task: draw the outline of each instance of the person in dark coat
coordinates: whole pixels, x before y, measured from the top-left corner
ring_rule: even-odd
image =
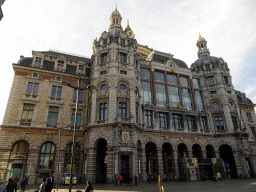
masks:
[[[53,182],[52,184],[51,179],[48,179],[48,182],[45,187],[45,192],[51,192],[51,191],[53,188]]]
[[[6,192],[14,192],[15,191],[16,192],[17,190],[17,183],[12,180],[12,179],[11,177],[8,181],[8,185],[6,187]]]
[[[90,181],[87,181],[85,192],[89,192],[94,190],[93,189],[92,185]]]

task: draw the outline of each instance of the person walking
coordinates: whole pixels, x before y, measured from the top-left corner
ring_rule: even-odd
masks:
[[[45,184],[46,178],[44,178],[43,177],[42,182],[39,188],[39,192],[45,192],[45,188],[46,182]]]
[[[217,174],[217,180],[220,181],[221,181],[221,176],[220,172],[217,172],[216,176]]]
[[[115,185],[118,186],[118,174],[115,174]]]
[[[162,181],[161,175],[158,175],[158,184],[160,192],[164,192]]]
[[[6,187],[4,181],[1,181],[0,184],[0,192],[6,192]]]
[[[93,189],[92,185],[90,181],[87,181],[85,192],[89,192],[94,190]]]
[[[16,192],[17,190],[17,183],[12,180],[14,179],[10,178],[8,181],[8,183],[6,187],[6,192],[14,192],[15,191]]]
[[[45,186],[45,192],[51,192],[51,191],[53,188],[53,182],[52,184],[51,179],[48,179],[48,181],[46,185]]]
[[[123,177],[120,173],[119,177],[119,181],[120,185],[121,185],[123,178]]]
[[[135,184],[133,185],[137,186],[137,179],[138,179],[135,173],[134,180]]]

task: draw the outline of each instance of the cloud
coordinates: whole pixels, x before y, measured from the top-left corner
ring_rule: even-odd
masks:
[[[256,92],[256,84],[254,85],[248,85],[246,88],[243,92],[247,93],[245,94],[248,95],[252,93],[252,92]],[[254,98],[256,98],[255,96]]]

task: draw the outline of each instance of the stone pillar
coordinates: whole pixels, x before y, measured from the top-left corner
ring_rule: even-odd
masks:
[[[97,112],[97,105],[96,101],[97,91],[96,89],[92,89],[92,100],[90,112],[91,112],[91,117],[90,124],[93,125],[95,124],[97,119],[97,114],[96,116]]]
[[[179,175],[178,160],[178,150],[174,150],[173,152],[174,156],[173,162],[174,162],[173,177],[176,181],[177,180],[179,179]]]
[[[38,159],[39,151],[36,149],[33,149],[29,150],[29,152],[26,165],[25,174],[25,175],[29,175],[28,185],[29,184],[34,184],[39,183],[43,180],[41,178],[39,181],[38,177],[37,172],[36,168],[37,170],[37,161],[34,160],[37,159]],[[63,158],[60,160],[60,162],[61,165],[61,162],[65,162],[63,161],[61,161],[62,160],[63,160]],[[8,178],[10,176],[7,176],[7,180]],[[59,167],[62,168],[62,167],[63,166]]]
[[[159,171],[159,175],[161,175],[163,177],[164,172],[163,163],[162,150],[158,150],[157,152],[158,158],[158,163]]]
[[[203,157],[201,158],[206,159],[207,159],[206,151],[204,149],[202,152]]]
[[[246,174],[240,158],[243,158],[240,156],[239,155],[237,151],[232,151],[233,153],[234,158],[236,166],[238,177],[238,178],[242,177],[242,178],[246,177]]]
[[[106,183],[114,183],[114,171],[115,167],[114,156],[112,148],[108,147],[107,150],[107,166]]]
[[[145,181],[143,182],[147,181],[147,175],[148,173],[146,171],[146,156],[145,149],[142,149],[141,164],[141,171],[142,181]]]
[[[96,183],[96,174],[97,176],[96,171],[96,150],[94,149],[90,149],[88,150],[87,159],[87,179],[91,181],[92,183]]]
[[[217,150],[215,151],[216,157],[216,158],[220,158],[220,155],[219,150]]]
[[[192,150],[188,150],[188,156],[185,158],[193,158],[193,151]]]
[[[131,174],[132,178],[135,176],[136,173],[137,177],[139,172],[138,171],[138,155],[137,150],[135,150],[132,152],[132,156],[133,164],[132,162],[133,166],[132,171],[132,176]]]

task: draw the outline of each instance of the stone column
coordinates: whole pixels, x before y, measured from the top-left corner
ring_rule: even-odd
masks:
[[[178,150],[174,150],[173,152],[174,156],[174,160],[173,158],[174,163],[173,176],[174,179],[177,180],[179,179],[179,175],[178,160]]]
[[[95,124],[97,119],[96,120],[97,116],[97,105],[96,101],[97,91],[98,90],[94,89],[92,91],[92,97],[91,110],[90,108],[91,112],[91,117],[90,124],[93,125]]]
[[[205,150],[203,150],[202,153],[203,157],[201,158],[206,159],[207,159],[207,155]]]
[[[142,149],[141,164],[141,171],[142,181],[146,182],[147,180],[146,164],[146,156],[145,149]]]
[[[97,161],[96,156],[96,149],[92,149],[94,148],[88,150],[87,159],[87,179],[91,181],[92,183],[96,183],[96,159]]]
[[[114,171],[115,167],[114,156],[112,148],[108,147],[107,150],[107,166],[106,183],[114,183]]]
[[[193,151],[192,150],[188,150],[188,156],[185,158],[193,158]]]
[[[164,171],[163,164],[162,149],[157,151],[158,159],[159,174],[160,175],[163,177]]]
[[[233,153],[234,158],[236,166],[238,177],[238,178],[242,177],[243,179],[246,175],[245,171],[240,158],[242,158],[242,156],[239,156],[238,152],[236,151],[232,151]]]

